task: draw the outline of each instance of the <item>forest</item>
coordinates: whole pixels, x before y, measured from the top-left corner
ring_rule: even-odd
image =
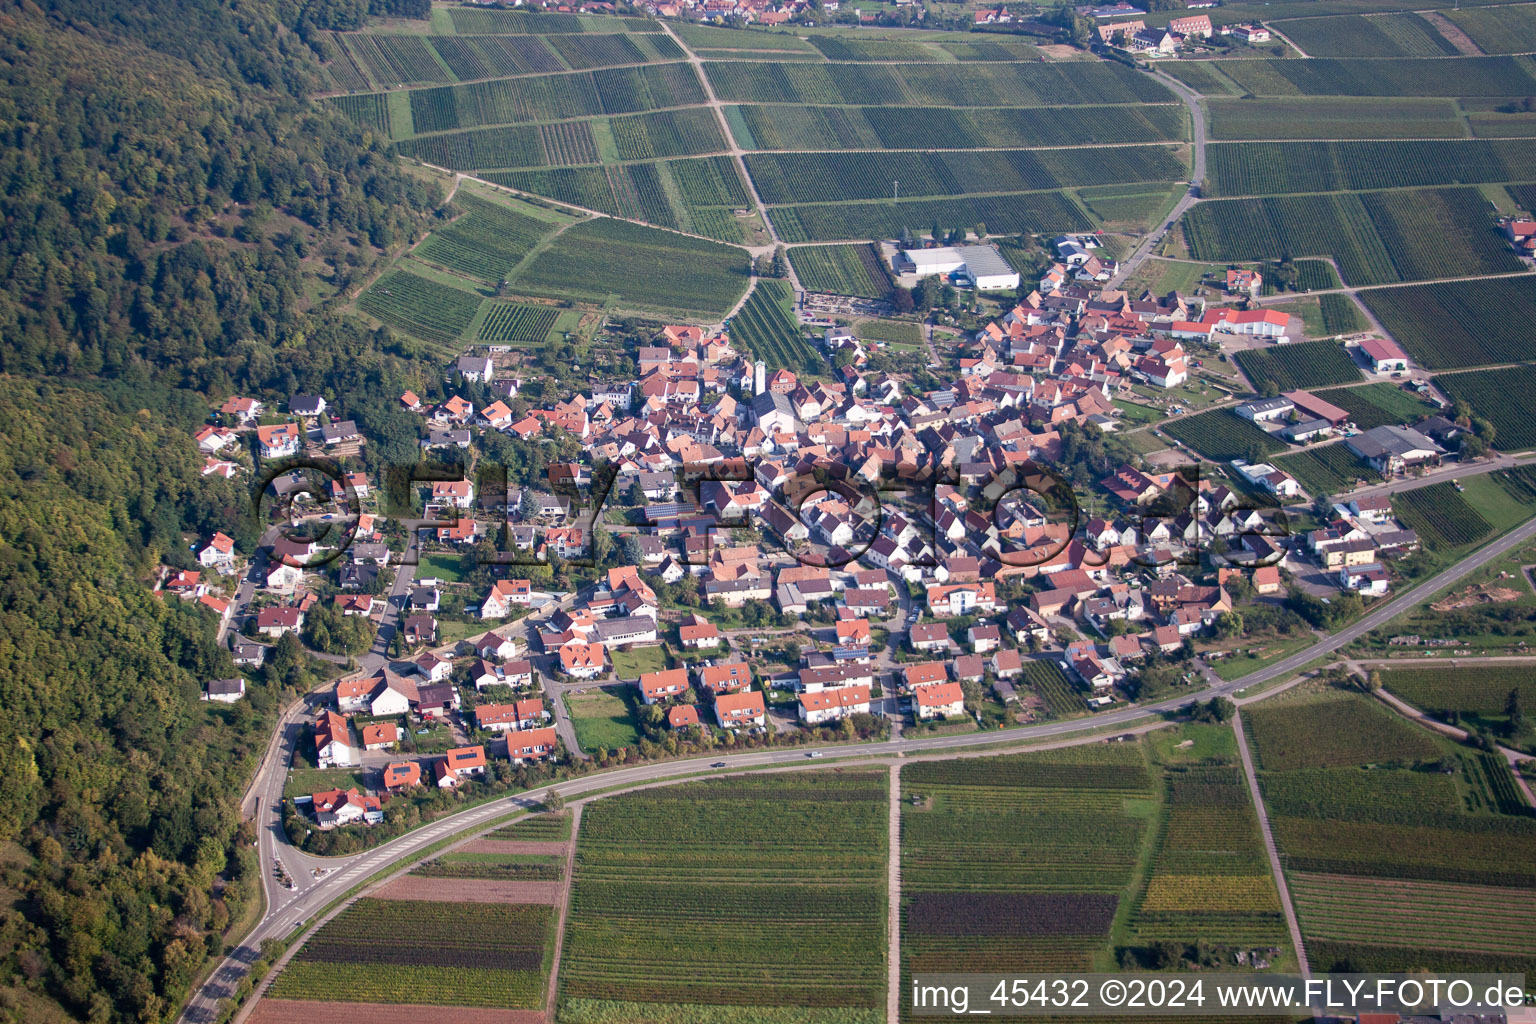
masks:
[[[415,427],[397,412],[402,389],[435,395],[442,382],[421,379],[410,343],[343,317],[339,308],[392,252],[427,233],[443,200],[438,185],[401,171],[382,140],[309,100],[329,43],[320,30],[356,27],[366,15],[426,16],[426,0],[161,0],[138,4],[48,0],[0,6],[0,454],[0,778],[0,880],[10,895],[0,910],[0,1020],[172,1021],[195,979],[224,948],[222,930],[259,899],[252,834],[241,826],[238,802],[278,709],[316,681],[296,643],[281,644],[237,706],[200,702],[203,680],[236,673],[216,641],[213,613],[152,591],[158,565],[189,565],[189,545],[222,528],[248,551],[256,529],[239,485],[201,474],[203,459],[190,438],[213,400],[238,392],[278,400],[297,390],[324,392],[377,439],[368,456],[378,463],[415,453]]]

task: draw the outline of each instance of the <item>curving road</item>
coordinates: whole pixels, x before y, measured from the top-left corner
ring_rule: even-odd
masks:
[[[1003,743],[1023,745],[1112,726],[1131,725],[1214,696],[1228,696],[1250,687],[1292,675],[1311,662],[1332,653],[1387,622],[1429,596],[1536,536],[1535,518],[1413,588],[1384,603],[1344,629],[1303,650],[1239,679],[1217,682],[1198,691],[1086,718],[1012,729],[1002,736],[991,732],[895,739],[832,752],[838,757],[877,758]],[[475,828],[516,809],[536,804],[550,787],[543,787],[464,811],[356,856],[323,860],[325,874],[294,880],[302,887],[293,892],[277,886],[278,899],[269,898],[267,913],[235,952],[221,964],[191,998],[181,1019],[189,1024],[203,1024],[216,1018],[219,1001],[232,993],[265,939],[284,937],[358,883],[393,864],[403,862],[442,839]],[[807,763],[804,748],[708,756],[601,772],[555,784],[563,795],[574,797],[598,790],[668,779],[703,772],[711,761],[723,761],[730,769]],[[274,856],[293,856],[284,838],[264,831],[261,845],[262,871],[271,875]],[[270,757],[263,770],[269,809],[273,785],[280,800],[283,759]],[[1243,704],[1268,695],[1249,696]],[[306,857],[305,864],[322,862]]]

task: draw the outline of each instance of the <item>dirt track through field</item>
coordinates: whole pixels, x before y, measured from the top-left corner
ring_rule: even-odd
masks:
[[[314,1024],[318,1021],[343,1019],[365,1021],[369,1024],[421,1024],[424,1020],[437,1024],[546,1024],[545,1013],[535,1010],[467,1007],[262,999],[252,1010],[245,1024]]]
[[[379,899],[493,903],[518,903],[556,905],[560,903],[565,888],[561,882],[521,881],[463,878],[417,877],[408,875],[387,884],[370,895]]]

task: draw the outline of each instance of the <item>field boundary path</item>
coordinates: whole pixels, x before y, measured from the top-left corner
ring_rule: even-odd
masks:
[[[900,948],[900,914],[901,892],[900,858],[901,802],[900,764],[892,764],[890,768],[888,863],[888,976],[886,1013],[888,1024],[898,1024],[900,1012],[900,985],[901,971]]]
[[[558,984],[564,937],[567,922],[574,876],[574,861],[583,808],[579,802],[571,807],[571,832],[565,859],[565,880],[559,905],[550,970],[547,982],[547,992],[545,1020],[552,1023],[555,1019]]]
[[[674,31],[668,21],[660,21],[663,30],[688,56],[688,60],[701,82],[707,98],[706,104],[713,112],[720,128],[729,144],[729,155],[733,158],[774,247],[783,244],[770,218],[766,207],[744,161],[744,152],[736,139],[725,116],[723,107],[703,66],[704,62]],[[803,290],[792,266],[786,258],[785,263],[786,276],[794,290],[797,306]],[[755,247],[748,250],[756,256],[765,248],[771,254],[773,247]]]
[[[1240,711],[1235,711],[1231,720],[1250,793],[1261,829],[1267,854],[1294,950],[1298,960],[1298,971],[1304,977],[1310,977],[1310,970],[1298,921],[1283,870],[1247,742]]]
[[[1264,25],[1275,35],[1295,51],[1298,57],[1303,58],[1311,57],[1298,45],[1272,22],[1265,22]]]

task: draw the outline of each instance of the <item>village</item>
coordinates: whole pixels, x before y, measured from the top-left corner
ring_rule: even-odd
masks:
[[[271,507],[260,550],[244,552],[223,532],[196,545],[197,570],[166,571],[161,590],[210,607],[226,628],[237,665],[257,670],[286,636],[344,670],[309,721],[295,762],[364,782],[295,795],[295,808],[320,829],[381,822],[392,796],[477,785],[499,764],[518,767],[707,750],[725,744],[852,740],[927,730],[1003,728],[1165,695],[1209,677],[1228,656],[1260,657],[1310,633],[1294,609],[1384,597],[1419,538],[1395,518],[1387,484],[1353,495],[1310,493],[1267,457],[1205,460],[1181,443],[1147,458],[1117,442],[1128,423],[1124,398],[1182,413],[1202,370],[1230,346],[1285,347],[1300,328],[1296,318],[1249,304],[1263,284],[1259,270],[1231,269],[1200,297],[1127,293],[1107,285],[1118,267],[1091,235],[1052,239],[1056,259],[1017,305],[929,354],[954,382],[925,392],[904,375],[873,369],[881,354],[842,323],[817,328],[829,370],[806,378],[737,352],[727,330],[672,324],[634,342],[635,376],[535,406],[495,351],[470,350],[452,365],[439,400],[402,393],[399,410],[416,420],[422,458],[440,467],[402,485],[356,469],[370,438],[320,395],[293,395],[282,413],[235,395],[195,435],[210,473],[264,480]],[[1347,411],[1306,390],[1243,397],[1228,377],[1223,417],[1288,449],[1340,445],[1372,480],[1407,480],[1443,471],[1466,427],[1437,414],[1416,425],[1357,429]],[[940,277],[978,292],[1013,292],[1021,278],[992,245],[889,249],[894,276]],[[1371,378],[1411,388],[1409,361],[1392,342],[1367,336],[1339,346]],[[549,453],[520,481],[487,472],[486,440],[495,434]],[[208,701],[240,701],[248,680],[210,680]],[[600,730],[582,711],[595,698],[624,721]],[[324,478],[294,459],[341,467]]]

